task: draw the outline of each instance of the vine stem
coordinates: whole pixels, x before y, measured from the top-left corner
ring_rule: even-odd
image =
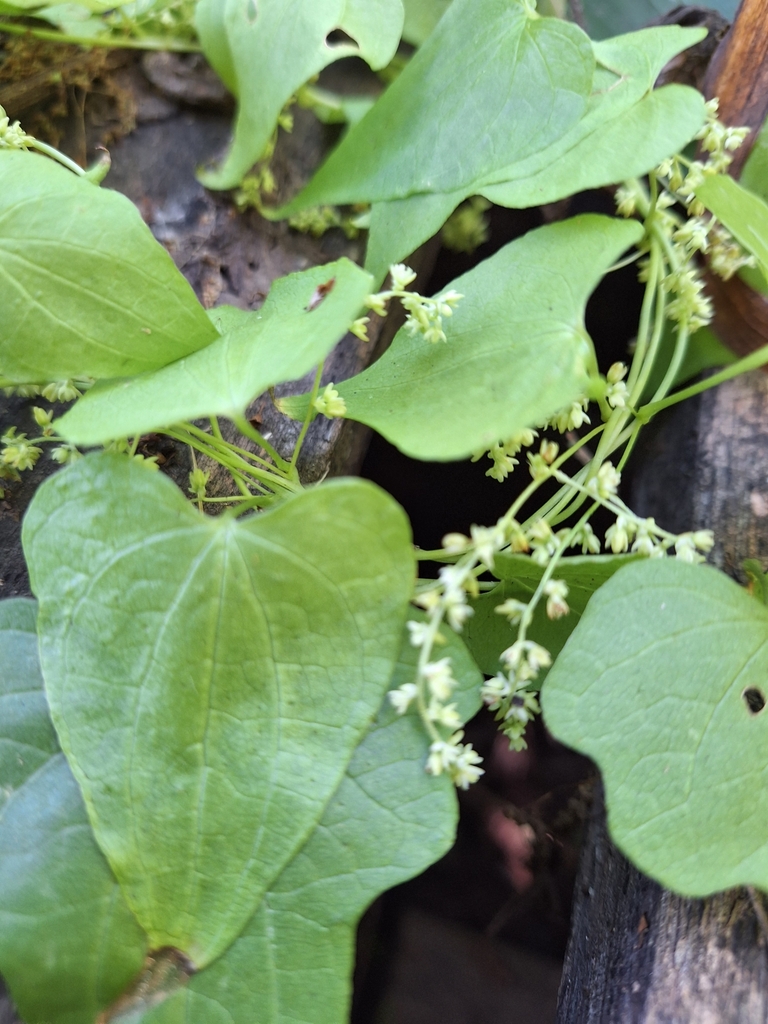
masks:
[[[276,466],[285,473],[288,474],[290,470],[290,465],[263,436],[243,415],[238,415],[233,417],[233,421],[243,436],[247,437],[259,445],[273,460]]]
[[[177,40],[167,40],[151,37],[143,39],[124,39],[118,36],[92,37],[94,36],[82,37],[63,33],[54,29],[37,28],[29,25],[20,25],[13,22],[0,21],[0,31],[13,35],[27,35],[47,41],[77,45],[92,48],[96,46],[110,48],[135,49],[169,51],[183,53],[194,53],[201,52],[201,47],[194,43],[182,43]]]
[[[662,399],[649,403],[638,410],[637,418],[641,425],[645,424],[659,412],[665,409],[727,381],[739,375],[759,368],[768,364],[768,344],[740,360],[707,378]]]
[[[416,684],[417,688],[416,701],[417,709],[430,739],[434,742],[440,742],[442,738],[439,732],[429,717],[425,697],[425,678],[424,671],[429,661],[432,651],[443,617],[443,610],[438,606],[432,611],[429,622],[428,631],[420,650],[417,668],[417,679]]]
[[[298,480],[298,474],[297,465],[302,446],[310,425],[313,419],[314,407],[314,403],[317,398],[321,381],[323,369],[323,363],[320,363],[317,368],[310,396],[308,410],[301,428],[294,450],[290,465],[290,469],[291,477]]]
[[[570,547],[584,525],[599,506],[600,502],[596,501],[582,516],[561,541],[548,563],[533,595],[523,611],[518,631],[518,641],[524,641],[535,610],[544,592],[544,588],[554,574],[558,564],[566,549]]]

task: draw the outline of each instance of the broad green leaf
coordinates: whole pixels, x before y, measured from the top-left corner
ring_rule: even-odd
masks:
[[[705,121],[704,99],[696,90],[675,85],[652,91],[655,80],[668,60],[703,37],[705,30],[668,26],[645,30],[594,45],[597,64],[586,114],[547,147],[505,167],[484,168],[482,175],[459,191],[425,193],[373,204],[366,268],[380,281],[389,265],[404,258],[438,230],[453,210],[466,198],[477,193],[500,206],[525,207],[556,201],[579,191],[596,188],[646,173],[667,157],[683,149]]]
[[[768,276],[768,206],[764,200],[746,189],[728,175],[715,175],[707,178],[695,189],[696,196],[733,235],[746,250],[754,255],[764,276]]]
[[[352,128],[304,191],[286,208],[286,212],[321,203],[393,200],[418,193],[455,191],[467,187],[490,171],[531,157],[564,135],[585,113],[596,61],[588,37],[575,26],[555,19],[530,17],[519,0],[455,0],[433,33],[367,115]],[[466,46],[466,24],[472,23],[472,46]]]
[[[19,787],[58,750],[58,743],[49,718],[37,653],[36,602],[22,599],[8,599],[0,602],[0,730],[0,815],[7,802]]]
[[[95,834],[153,948],[175,947],[200,968],[221,954],[245,925],[271,883],[313,830],[383,696],[394,666],[414,572],[408,525],[400,508],[378,488],[359,480],[339,480],[300,494],[268,512],[245,519],[202,517],[168,479],[120,456],[106,453],[87,457],[42,484],[25,518],[23,540],[33,588],[40,601],[39,625],[41,660],[49,701],[60,741],[82,790]]]
[[[753,144],[740,176],[741,185],[764,200],[768,203],[768,122],[766,120]]]
[[[403,25],[403,0],[257,0],[200,0],[196,12],[196,24],[204,53],[238,101],[233,142],[220,168],[200,173],[200,180],[209,188],[225,189],[237,185],[252,165],[263,155],[283,108],[296,90],[330,63],[343,57],[360,56],[375,69],[387,65],[396,51]],[[329,42],[327,37],[338,28],[352,38],[351,42]]]
[[[423,44],[449,6],[451,0],[403,0],[405,12],[405,17],[403,29],[403,39],[412,44],[418,46]]]
[[[78,787],[58,746],[47,708],[38,661],[34,602],[17,599],[0,602],[0,921],[0,969],[27,1024],[93,1024],[94,1018],[122,992],[141,968],[146,953],[146,939],[129,910],[111,872],[93,838]]]
[[[768,684],[768,608],[722,574],[705,566],[691,566],[672,559],[641,562],[624,568],[598,591],[551,671],[543,690],[544,721],[557,738],[596,760],[604,776],[610,829],[615,842],[638,867],[672,890],[691,896],[702,896],[747,883],[768,890],[768,770],[765,753],[768,736]]]
[[[3,333],[0,339],[0,374],[18,382],[38,382],[79,376],[108,377],[151,370],[206,346],[217,334],[186,280],[143,222],[136,208],[123,195],[94,185],[43,156],[20,151],[0,150],[0,306],[3,312]]]
[[[434,460],[458,459],[544,420],[588,390],[588,367],[594,360],[591,342],[584,327],[583,316],[587,298],[609,265],[641,236],[642,228],[637,223],[593,215],[586,215],[531,231],[450,284],[464,297],[444,327],[448,342],[432,345],[402,328],[383,357],[362,374],[337,386],[346,403],[348,416],[372,426],[405,453],[418,458]]]
[[[236,416],[242,414],[250,401],[273,385],[298,378],[324,360],[358,314],[372,286],[372,277],[344,258],[339,261],[276,280],[261,311],[250,313],[226,309],[218,318],[214,309],[210,316],[224,334],[206,348],[154,372],[127,379],[110,380],[99,383],[55,424],[59,434],[76,444],[91,445],[119,437],[131,436],[208,415]],[[331,291],[313,308],[313,299],[319,286],[334,281]]]
[[[499,655],[516,640],[517,626],[510,626],[507,619],[494,610],[509,597],[528,603],[534,593],[545,570],[528,556],[502,554],[495,556],[494,574],[502,580],[497,587],[471,602],[474,612],[464,628],[464,640],[483,673],[492,675],[499,671]],[[615,572],[638,557],[630,555],[568,556],[559,562],[553,578],[564,581],[568,587],[567,603],[571,609],[568,615],[552,621],[546,616],[546,598],[536,608],[527,637],[543,645],[555,659],[578,623],[591,597]],[[537,686],[544,681],[547,671],[542,671],[537,680]]]
[[[640,28],[663,15],[680,6],[677,0],[581,0],[589,32],[592,37],[599,39]],[[728,18],[733,19],[739,0],[709,0],[705,6],[718,11]]]
[[[397,718],[386,699],[372,727],[355,754],[316,831],[264,897],[264,901],[239,938],[221,958],[193,978],[187,988],[141,1019],[142,1024],[209,1024],[220,1021],[235,1024],[339,1024],[348,1019],[356,924],[368,904],[381,892],[417,874],[445,853],[453,843],[457,814],[456,798],[446,778],[429,776],[424,769],[429,743],[414,711]],[[482,678],[459,638],[450,632],[440,656],[449,655],[459,687],[456,693],[459,714],[466,720],[477,711]],[[391,685],[395,687],[414,678],[417,652],[405,641]]]
[[[382,891],[418,873],[443,854],[452,844],[458,810],[452,786],[445,777],[434,778],[423,771],[429,742],[414,710],[399,718],[386,700],[355,754],[316,829],[273,885],[244,931],[220,958],[160,1005],[154,991],[144,1012],[140,998],[123,1007],[130,1020],[144,1024],[232,1022],[305,1021],[309,1024],[337,1024],[348,1016],[356,922],[370,901]],[[20,945],[25,977],[35,978],[38,1004],[42,995],[46,1001],[39,1013],[29,1001],[28,1024],[40,1024],[42,1014],[53,1024],[92,1024],[95,1011],[89,994],[74,987],[64,1000],[53,976],[49,993],[41,991],[41,956],[68,967],[80,948],[73,940],[89,930],[69,918],[70,932],[30,933],[30,942]],[[56,768],[41,774],[43,784],[30,795],[27,808],[39,826],[33,837],[50,834],[50,809],[79,809],[66,820],[76,821],[79,840],[90,833],[78,789],[60,754],[51,759]],[[450,656],[458,686],[455,697],[462,720],[471,717],[478,708],[481,676],[459,637],[449,631],[440,654]],[[49,918],[53,907],[60,912],[61,896],[41,883],[47,872],[47,863],[31,859],[24,867],[24,883]],[[77,856],[78,892],[109,872],[102,856],[90,838],[91,858]],[[414,678],[418,653],[404,635],[391,684],[394,688]],[[40,725],[53,734],[44,699],[39,706]],[[34,604],[25,601],[22,611],[34,629]],[[32,646],[29,663],[41,684]],[[22,602],[0,603],[0,619],[11,606]],[[112,985],[105,1001],[110,1002],[121,990]],[[135,923],[127,922],[126,936],[135,934]],[[128,913],[118,893],[116,907]],[[0,651],[8,653],[0,633]],[[138,954],[132,973],[142,965]],[[123,985],[133,976],[126,972]],[[34,632],[25,634],[34,643]]]

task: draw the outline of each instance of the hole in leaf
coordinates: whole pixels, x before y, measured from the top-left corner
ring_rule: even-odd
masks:
[[[746,704],[749,711],[752,715],[756,715],[763,711],[766,705],[766,700],[761,690],[755,687],[748,687],[743,691],[742,696]]]
[[[248,0],[246,7],[246,15],[250,23],[253,24],[258,16],[258,9],[257,0]]]
[[[325,42],[328,47],[352,46],[359,48],[358,42],[343,30],[338,28],[331,31],[327,36]]]

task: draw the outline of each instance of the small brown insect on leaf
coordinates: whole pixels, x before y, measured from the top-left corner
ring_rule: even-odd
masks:
[[[305,310],[311,312],[319,306],[333,289],[337,279],[334,277],[324,283],[319,285],[315,290]]]

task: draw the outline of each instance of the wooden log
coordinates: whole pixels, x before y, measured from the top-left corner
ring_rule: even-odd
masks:
[[[575,894],[571,936],[561,986],[557,1024],[764,1024],[768,1017],[768,941],[761,895],[740,888],[702,900],[684,899],[664,890],[631,866],[612,844],[607,834],[601,792],[597,790]],[[642,516],[652,515],[671,531],[712,527],[717,540],[710,561],[744,583],[741,562],[748,557],[768,564],[768,376],[756,373],[732,381],[669,414],[651,429],[637,456],[640,465],[632,482],[632,506]]]
[[[633,868],[612,844],[607,832],[601,793],[597,791],[575,895],[571,934],[560,992],[557,1024],[763,1024],[768,1018],[768,922],[760,894],[740,888],[702,900],[684,899],[668,892]],[[768,563],[768,377],[759,372],[733,381],[656,421],[636,456],[640,464],[632,483],[632,505],[642,516],[652,515],[674,532],[700,528],[713,528],[717,540],[709,561],[743,582],[742,560],[750,557]],[[705,78],[705,93],[720,97],[720,116],[727,125],[748,125],[751,135],[731,166],[737,176],[768,111],[768,0],[742,0],[735,22],[717,50]],[[736,278],[729,282],[709,281],[717,312],[714,326],[725,342],[742,354],[767,343],[768,323],[765,300]]]

